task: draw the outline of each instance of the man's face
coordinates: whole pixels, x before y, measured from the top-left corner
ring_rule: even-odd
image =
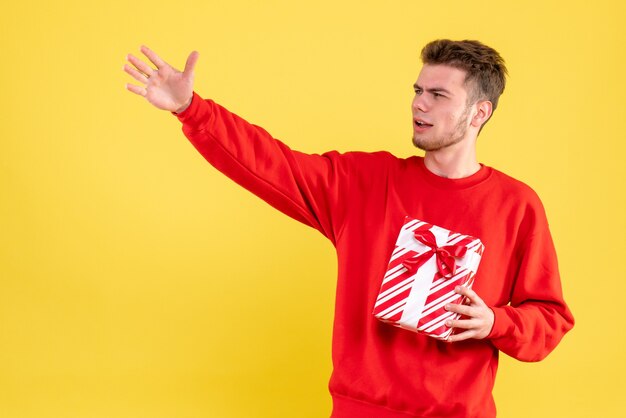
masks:
[[[413,142],[416,147],[426,151],[434,151],[454,145],[466,138],[471,117],[470,112],[472,108],[467,102],[469,93],[466,88],[465,83],[466,71],[445,65],[431,65],[425,64],[422,69],[415,84],[415,96],[412,103],[413,123]]]

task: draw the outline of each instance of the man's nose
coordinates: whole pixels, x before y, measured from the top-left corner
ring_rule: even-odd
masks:
[[[412,103],[412,107],[414,111],[426,112],[428,110],[428,106],[425,99],[423,93],[422,95],[418,95],[416,94],[414,98]]]

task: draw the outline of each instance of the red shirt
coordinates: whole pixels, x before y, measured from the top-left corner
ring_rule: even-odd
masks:
[[[310,155],[294,151],[259,127],[252,125],[213,102],[203,100],[195,93],[191,105],[178,116],[185,134],[201,154],[216,168],[284,213],[320,231],[334,244],[338,257],[338,275],[332,347],[333,371],[329,386],[333,401],[333,418],[463,417],[493,417],[496,412],[492,392],[500,351],[523,361],[538,361],[546,356],[574,324],[573,317],[563,299],[556,255],[542,203],[530,187],[492,168],[484,166],[472,176],[461,179],[447,179],[428,172],[421,157],[398,158],[386,152],[368,153],[354,152],[342,154],[333,151],[320,155]],[[443,342],[380,322],[371,314],[398,233],[406,215],[464,234],[480,238],[486,248],[472,289],[494,310],[495,322],[489,338],[451,343]]]

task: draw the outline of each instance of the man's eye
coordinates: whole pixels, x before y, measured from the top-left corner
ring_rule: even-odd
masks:
[[[414,89],[416,95],[417,93],[418,95],[422,93],[422,90],[420,89]]]
[[[434,97],[443,97],[443,95],[439,93],[435,92],[433,93]]]

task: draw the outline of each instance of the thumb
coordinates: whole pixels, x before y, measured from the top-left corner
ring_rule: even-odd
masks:
[[[187,59],[183,73],[186,77],[188,77],[192,75],[197,61],[200,54],[196,51],[192,51],[194,52],[191,52]]]

